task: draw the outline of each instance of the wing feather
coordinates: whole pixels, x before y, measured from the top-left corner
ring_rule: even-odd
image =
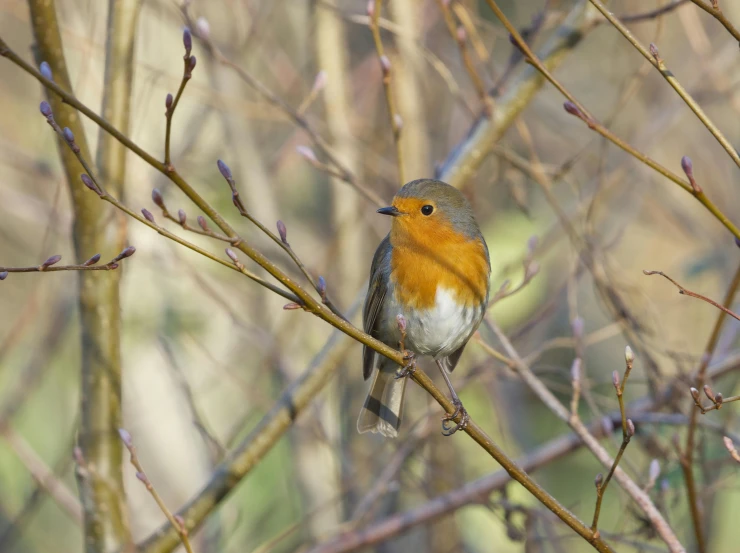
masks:
[[[369,287],[363,310],[363,327],[365,332],[377,338],[378,334],[378,316],[382,309],[387,292],[390,269],[390,254],[392,249],[389,236],[386,236],[377,249],[372,262]],[[372,372],[375,358],[375,350],[363,345],[363,376],[366,381]]]

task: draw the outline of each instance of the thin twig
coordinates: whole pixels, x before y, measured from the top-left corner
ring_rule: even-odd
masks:
[[[673,1],[659,8],[646,12],[634,14],[627,14],[619,16],[620,20],[625,23],[635,23],[649,21],[664,15],[674,10],[690,0],[673,0]]]
[[[689,507],[695,532],[695,537],[701,550],[705,547],[704,521],[702,516],[701,501],[694,476],[693,464],[695,456],[695,441],[696,437],[698,413],[705,414],[708,410],[719,409],[724,401],[732,401],[733,397],[723,401],[722,394],[713,394],[706,384],[706,373],[717,346],[726,317],[724,309],[718,315],[703,354],[695,379],[695,388],[691,388],[691,394],[698,409],[693,409],[689,416],[686,444],[679,456],[680,463],[686,485]],[[726,310],[731,306],[740,286],[740,266],[739,266],[728,288],[722,305]],[[702,406],[697,388],[703,389],[712,402],[712,407],[706,409]],[[679,291],[685,290],[679,286]]]
[[[717,1],[712,1],[712,5],[709,5],[702,0],[691,0],[691,2],[712,16],[725,27],[726,30],[740,43],[740,31],[737,30],[727,18],[719,7]]]
[[[498,325],[487,318],[483,321],[494,333],[503,346],[507,354],[515,363],[514,368],[528,386],[551,411],[581,437],[587,447],[605,467],[612,468],[614,460],[598,442],[579,418],[573,417],[569,411],[531,370],[518,353],[511,342]],[[674,532],[650,498],[620,467],[615,467],[614,472],[614,477],[633,500],[639,505],[658,533],[668,546],[671,553],[685,553],[685,549],[679,541]]]
[[[595,534],[599,533],[598,526],[598,522],[603,498],[609,483],[631,439],[635,432],[635,427],[631,420],[626,417],[624,401],[623,397],[626,383],[633,366],[634,360],[634,355],[628,345],[625,351],[626,368],[623,378],[620,385],[619,373],[615,370],[613,374],[613,382],[618,400],[622,427],[622,443],[605,479],[598,473],[595,482],[597,497],[591,529]]]
[[[172,526],[176,530],[187,553],[194,553],[189,538],[189,533],[184,522],[180,516],[173,515],[147,476],[139,459],[130,433],[122,428],[118,430],[122,442],[129,452],[130,456],[130,462],[136,470],[136,477],[142,482]]]
[[[222,65],[231,69],[249,86],[259,94],[263,99],[286,115],[292,122],[306,133],[314,144],[336,169],[338,177],[352,187],[370,202],[380,207],[387,205],[378,194],[362,185],[356,177],[334,152],[330,146],[309,123],[304,114],[291,106],[263,83],[248,72],[241,66],[223,54],[209,36],[199,33],[196,36],[211,53],[216,61]],[[184,18],[189,27],[197,30],[197,26],[193,27],[193,22],[189,12],[190,2],[183,2],[181,9]],[[0,55],[2,55],[2,43],[0,39]]]
[[[103,265],[94,265],[100,260],[100,254],[95,255],[84,263],[75,265],[54,265],[61,260],[61,255],[54,255],[49,258],[40,265],[27,267],[0,267],[0,280],[4,280],[9,273],[47,272],[62,271],[91,271],[98,270],[106,271],[118,269],[120,260],[132,256],[136,249],[132,247],[128,247],[123,252],[107,263]]]
[[[740,167],[740,155],[727,138],[709,118],[698,104],[678,81],[672,72],[668,70],[655,45],[651,44],[649,49],[645,47],[617,17],[612,14],[600,0],[589,0],[594,6],[632,45],[649,62],[659,71],[664,78],[683,100],[720,144],[732,160]],[[699,5],[696,1],[692,0],[695,4]]]
[[[483,107],[483,111],[485,116],[490,119],[492,116],[494,107],[493,100],[486,91],[486,88],[480,75],[478,72],[467,48],[467,33],[464,27],[460,26],[456,32],[456,40],[464,65]]]
[[[669,276],[661,271],[655,271],[643,270],[643,274],[650,276],[651,275],[659,275],[670,281],[675,286],[678,288],[680,294],[696,298],[712,305],[718,309],[738,320],[740,320],[740,316],[728,308],[707,297],[689,290],[685,288]]]
[[[189,81],[192,77],[192,72],[196,64],[196,57],[191,55],[192,45],[192,37],[190,29],[186,27],[183,32],[183,42],[185,50],[185,54],[183,57],[183,75],[178,90],[173,100],[172,94],[168,94],[165,101],[166,113],[165,111],[166,123],[165,146],[165,155],[164,162],[166,166],[172,167],[170,147],[172,122],[174,114],[186,86]]]
[[[370,18],[370,28],[382,73],[382,81],[384,89],[388,114],[392,131],[396,152],[400,185],[406,184],[406,176],[402,146],[401,139],[401,134],[403,125],[403,121],[397,109],[392,87],[392,68],[390,60],[385,54],[380,32],[379,19],[382,6],[382,0],[369,0],[367,7],[368,15]]]

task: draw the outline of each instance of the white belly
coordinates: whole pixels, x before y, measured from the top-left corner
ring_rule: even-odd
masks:
[[[482,315],[482,306],[467,307],[457,302],[454,294],[443,288],[438,288],[435,297],[435,305],[431,308],[413,313],[403,313],[407,323],[407,342],[406,347],[422,355],[431,355],[436,358],[445,357],[453,353],[467,341],[480,323]]]

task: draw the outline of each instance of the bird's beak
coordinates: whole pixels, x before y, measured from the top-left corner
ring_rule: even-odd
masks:
[[[377,213],[385,215],[389,215],[395,217],[396,217],[402,214],[398,209],[398,208],[394,206],[390,206],[388,207],[384,207],[377,210]]]

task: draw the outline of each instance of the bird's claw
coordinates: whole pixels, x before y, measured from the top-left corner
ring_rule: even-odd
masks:
[[[457,399],[452,401],[455,406],[455,412],[446,414],[442,419],[442,434],[445,436],[450,436],[459,430],[464,430],[468,425],[470,421],[470,418],[462,403],[459,399]],[[459,414],[461,417],[460,422],[450,426],[446,425],[449,421],[453,421]]]
[[[415,372],[416,368],[416,358],[413,352],[406,350],[402,353],[404,354],[405,365],[397,371],[395,375],[395,379],[399,379],[407,377],[411,375]]]

